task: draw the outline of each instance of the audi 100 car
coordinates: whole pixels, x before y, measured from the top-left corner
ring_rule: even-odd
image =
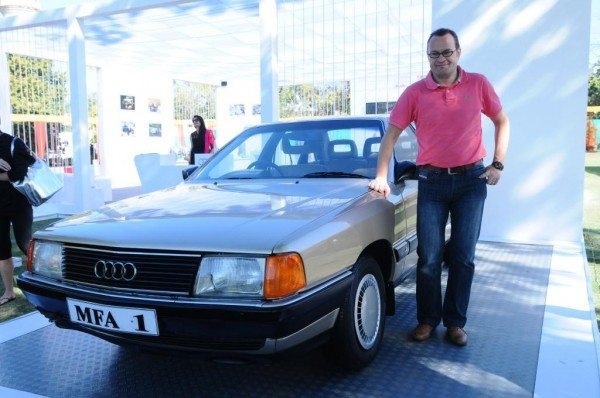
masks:
[[[291,350],[304,350],[324,342],[330,347],[327,351],[344,366],[355,369],[368,365],[376,355],[382,342],[386,316],[394,313],[395,300],[394,289],[413,269],[416,261],[416,182],[414,178],[417,147],[412,127],[403,132],[395,147],[389,176],[392,192],[387,198],[368,189],[368,183],[375,175],[379,145],[388,123],[386,119],[362,117],[283,122],[261,125],[244,131],[176,186],[118,202],[62,220],[35,234],[27,260],[27,271],[18,277],[18,284],[32,304],[59,327],[74,329],[120,344],[203,352],[215,358],[275,354]]]

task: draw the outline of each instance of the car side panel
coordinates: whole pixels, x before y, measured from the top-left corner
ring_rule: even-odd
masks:
[[[331,214],[318,220],[322,224],[317,226],[313,224],[299,230],[293,235],[285,238],[280,244],[275,247],[274,252],[298,251],[303,257],[308,287],[318,284],[352,267],[364,249],[374,241],[385,240],[392,243],[396,235],[401,236],[405,235],[405,223],[403,219],[397,220],[394,216],[394,202],[400,203],[402,198],[398,190],[386,200],[379,194],[369,192],[336,214]]]

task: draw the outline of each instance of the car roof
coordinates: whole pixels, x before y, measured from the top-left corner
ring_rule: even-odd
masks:
[[[245,130],[251,129],[259,127],[272,126],[293,125],[297,125],[317,123],[321,122],[325,123],[329,123],[337,121],[343,122],[354,121],[378,121],[387,125],[389,120],[389,116],[375,115],[377,116],[347,116],[325,117],[315,117],[297,118],[257,124],[245,127]]]

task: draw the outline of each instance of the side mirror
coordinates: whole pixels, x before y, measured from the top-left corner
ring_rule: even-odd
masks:
[[[196,171],[199,166],[192,166],[182,170],[182,174],[183,178],[184,181],[188,179],[188,177]]]
[[[417,168],[414,162],[406,161],[401,161],[403,162],[396,163],[394,167],[394,183],[397,184],[404,181],[408,179],[416,179]]]

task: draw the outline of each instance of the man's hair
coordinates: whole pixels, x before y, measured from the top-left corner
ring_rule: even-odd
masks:
[[[454,39],[455,43],[455,46],[457,49],[460,48],[459,40],[457,34],[453,30],[446,28],[441,28],[432,32],[429,37],[427,41],[427,46],[434,35],[435,36],[440,37],[444,36],[448,34],[451,34]]]

